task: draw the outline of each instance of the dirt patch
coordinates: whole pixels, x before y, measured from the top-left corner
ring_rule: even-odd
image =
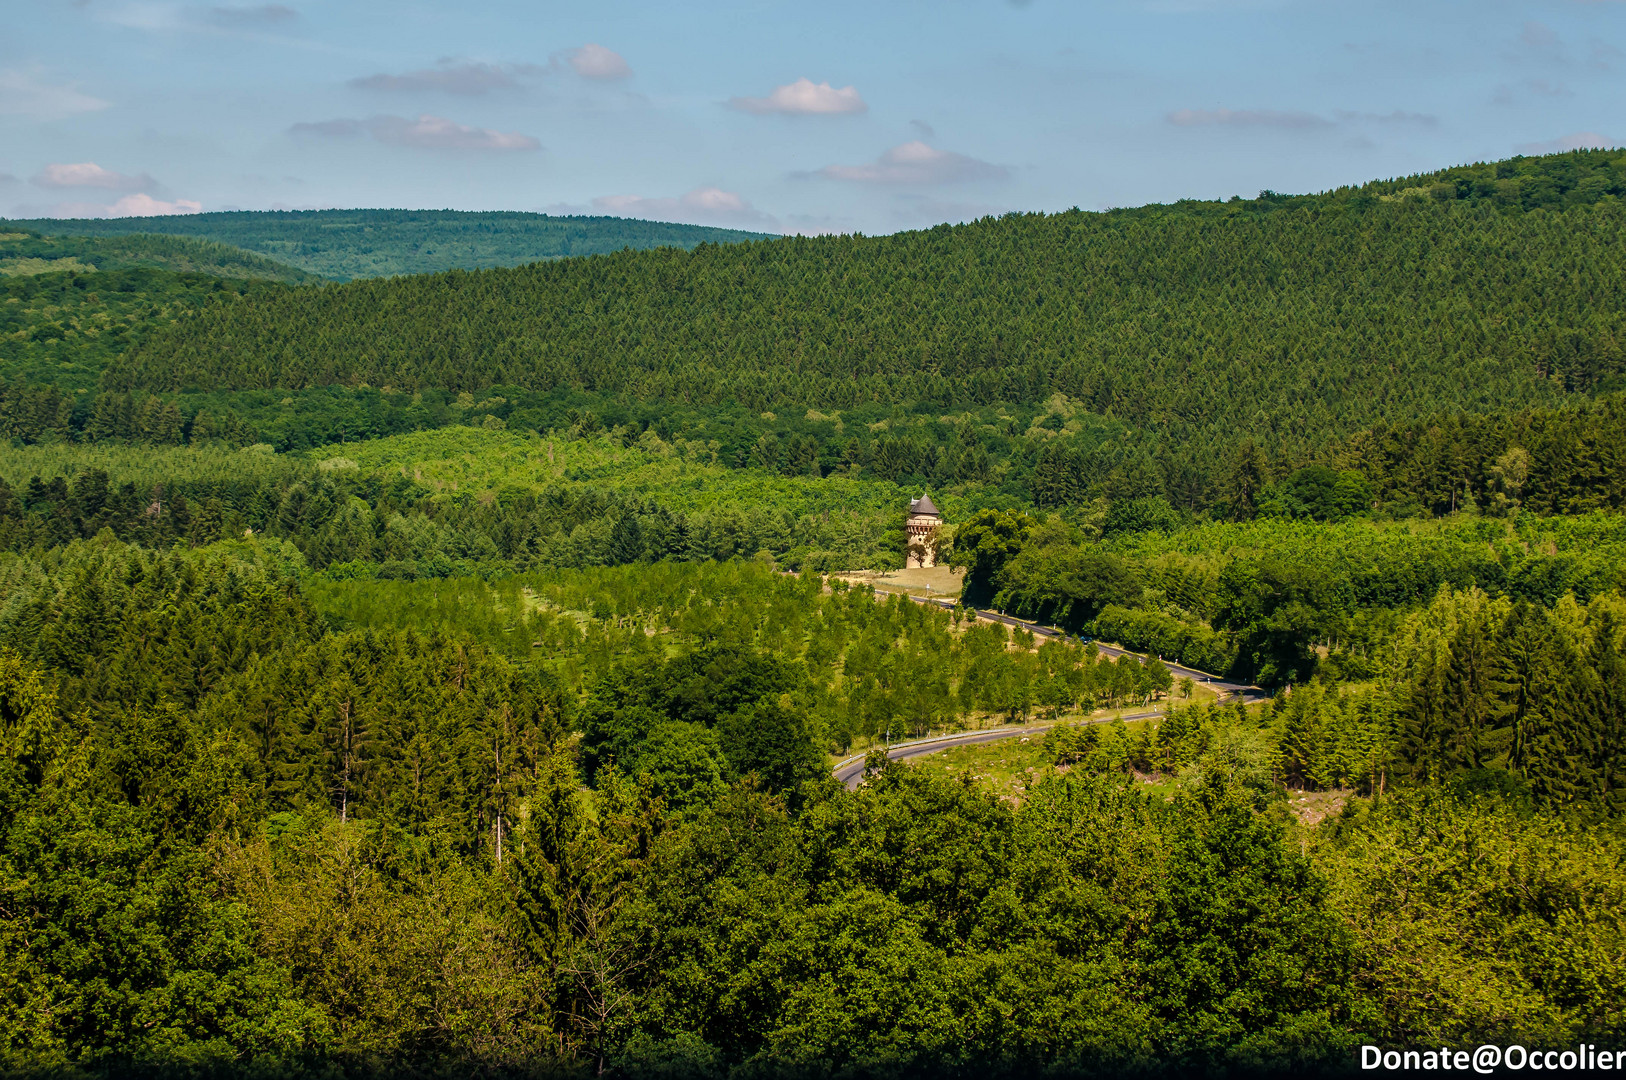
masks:
[[[1350,797],[1356,793],[1352,789],[1335,789],[1317,792],[1288,790],[1288,803],[1294,815],[1302,824],[1313,826],[1342,812]]]
[[[965,571],[954,571],[945,566],[887,571],[865,571],[832,575],[853,584],[865,584],[873,586],[877,592],[905,593],[917,596],[956,599],[960,596]]]

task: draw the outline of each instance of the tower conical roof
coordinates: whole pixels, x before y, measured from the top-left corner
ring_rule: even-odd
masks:
[[[910,514],[925,514],[937,516],[942,516],[940,512],[927,495],[923,495],[920,499],[910,502]]]

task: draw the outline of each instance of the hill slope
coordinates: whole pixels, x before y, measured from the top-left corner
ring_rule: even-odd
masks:
[[[42,236],[0,224],[0,380],[35,384],[35,394],[14,387],[9,409],[0,404],[0,437],[32,439],[44,427],[64,425],[72,414],[71,403],[64,405],[56,391],[83,392],[95,386],[106,363],[154,328],[214,298],[318,281],[315,275],[236,248],[196,238],[141,235],[122,237],[72,237]]]
[[[253,251],[328,278],[340,280],[453,270],[517,266],[545,259],[659,247],[692,248],[702,243],[731,243],[763,237],[760,233],[609,217],[558,217],[531,213],[385,210],[325,210],[321,211],[247,211],[130,219],[37,220],[13,223],[37,231],[61,235],[112,236],[138,232],[199,237]]]
[[[242,249],[204,239],[158,235],[100,236],[45,236],[0,221],[0,277],[17,277],[64,272],[114,271],[141,268],[240,279],[260,279],[296,284],[318,281],[318,276]]]
[[[1189,440],[1255,435],[1278,444],[1319,443],[1378,422],[1402,422],[1452,409],[1491,413],[1562,404],[1620,383],[1626,358],[1626,174],[1616,158],[1596,152],[1478,167],[1453,180],[1396,181],[1317,196],[1152,207],[1112,214],[1019,215],[886,237],[791,238],[735,246],[637,252],[472,274],[433,275],[279,293],[219,304],[159,332],[110,367],[105,384],[116,389],[256,388],[367,384],[401,389],[571,386],[632,400],[745,405],[753,410],[852,407],[866,402],[927,403],[938,410],[988,402],[1038,402],[1059,391],[1088,409]]]

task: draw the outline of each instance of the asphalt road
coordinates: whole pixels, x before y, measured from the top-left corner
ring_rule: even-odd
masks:
[[[958,746],[973,745],[1044,732],[1050,725],[994,729],[899,744],[889,748],[887,756],[894,761],[931,754]],[[1230,681],[1168,661],[1163,661],[1176,678],[1189,678],[1218,692],[1222,699],[1236,697],[1245,702],[1262,701],[1270,695],[1258,687]],[[1064,631],[1027,622],[989,610],[973,609],[978,617],[1021,628],[1043,637],[1065,637]],[[862,780],[864,769],[864,754],[843,761],[833,769],[833,776],[849,789],[855,789]],[[912,601],[951,609],[957,605],[954,601],[910,595]],[[1122,649],[1096,642],[1101,655],[1117,658],[1134,654]],[[1144,719],[1162,714],[1155,711],[1121,716],[1125,720]],[[1085,722],[1106,723],[1118,717],[1110,717]]]
[[[898,744],[885,754],[894,761],[900,761],[958,747],[967,747],[1025,735],[1042,734],[1050,725],[1037,727],[997,727],[986,732],[971,732]],[[1222,698],[1240,698],[1244,701],[1262,701],[1270,696],[1258,687],[1230,681],[1165,659],[1163,663],[1178,678],[1187,678],[1217,691]],[[1044,626],[972,607],[977,617],[1026,629],[1043,638],[1065,638],[1066,634],[1052,626]],[[858,786],[863,777],[863,754],[842,762],[833,769],[834,777],[850,790]],[[1163,716],[1160,712],[1136,712],[1125,717],[1103,717],[1085,724],[1108,724],[1116,719],[1143,721],[1146,717]],[[1098,641],[1095,646],[1104,655],[1118,658],[1137,653],[1113,646],[1105,646]],[[942,608],[954,608],[953,600],[910,596],[915,603],[932,603]]]
[[[930,754],[960,746],[983,744],[1020,736],[1030,736],[1046,732],[1052,725],[1034,725],[1022,727],[1005,727],[897,744],[888,749],[887,756],[892,760],[901,760]],[[863,777],[866,755],[858,755],[844,760],[833,769],[833,776],[850,790],[858,787]],[[1161,715],[1158,711],[1123,715],[1122,720],[1136,720]],[[1084,721],[1088,723],[1107,723],[1120,718],[1115,716]]]
[[[1193,682],[1206,685],[1220,693],[1221,698],[1237,696],[1248,702],[1265,700],[1270,695],[1258,687],[1231,681],[1169,661],[1163,661],[1176,678],[1191,678]],[[1065,633],[1057,629],[1017,619],[991,610],[973,609],[978,617],[1031,631],[1037,636],[1050,637],[1066,637]],[[1095,642],[1102,655],[1117,658],[1127,655],[1139,655],[1120,648]],[[910,596],[917,602],[952,609],[955,605],[954,601]]]

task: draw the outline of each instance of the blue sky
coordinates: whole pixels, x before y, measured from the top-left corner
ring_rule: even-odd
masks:
[[[990,0],[658,3],[604,0],[595,3],[283,0],[270,3],[157,0],[5,0],[0,47],[0,213],[100,215],[196,210],[391,206],[616,214],[779,231],[891,231],[1017,209],[1097,208],[1272,190],[1304,192],[1469,161],[1626,141],[1626,0],[1374,0],[1334,3],[1323,0]]]

